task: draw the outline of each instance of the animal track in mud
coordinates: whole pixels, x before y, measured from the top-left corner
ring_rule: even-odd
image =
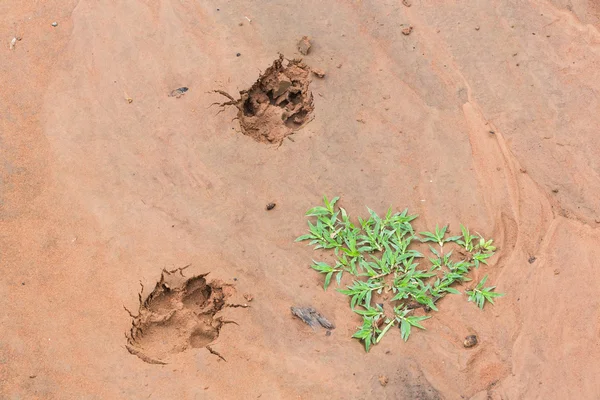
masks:
[[[281,144],[284,138],[300,129],[312,120],[311,115],[314,110],[313,95],[309,88],[311,82],[310,75],[311,69],[299,59],[287,60],[281,54],[249,89],[240,92],[240,99],[236,99],[222,90],[213,91],[228,98],[230,101],[218,104],[222,107],[235,106],[238,110],[237,117],[242,133],[253,138],[259,142]]]
[[[222,327],[227,322],[216,314],[227,305],[225,300],[233,294],[233,287],[218,281],[207,282],[205,278],[207,274],[200,275],[185,279],[181,269],[170,271],[164,270],[153,291],[142,301],[142,293],[139,294],[140,305],[137,316],[127,310],[132,318],[132,326],[127,335],[127,350],[146,362],[154,364],[165,364],[169,356],[189,349],[206,347],[210,352],[224,359],[221,355],[210,348],[209,344],[217,338]]]

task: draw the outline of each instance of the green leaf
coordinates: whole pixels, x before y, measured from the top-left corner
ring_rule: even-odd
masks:
[[[402,339],[406,342],[408,339],[410,335],[411,331],[411,325],[406,319],[402,319],[400,325],[401,335]]]
[[[444,288],[445,291],[449,293],[456,294],[461,294],[461,292],[456,289],[455,289],[451,287],[448,287]]]
[[[478,268],[481,262],[482,263],[488,265],[486,260],[494,254],[488,253],[477,253],[473,255],[473,259],[475,267]]]
[[[310,234],[305,234],[295,239],[296,242],[312,239],[314,238],[314,236]]]
[[[313,263],[312,268],[322,273],[326,273],[335,271],[335,269],[324,262],[318,262],[314,260],[313,259]]]
[[[338,285],[342,284],[341,283],[341,280],[343,272],[344,271],[339,271],[336,275],[336,280]]]
[[[329,210],[326,208],[321,206],[317,206],[308,210],[306,213],[307,216],[318,216],[329,215],[331,214]]]
[[[449,237],[445,239],[444,238],[444,243],[451,242],[457,242],[462,236],[458,235],[460,236],[455,236]]]
[[[410,324],[411,325],[417,327],[417,328],[425,330],[425,328],[418,322],[431,318],[430,316],[408,316],[410,317],[406,317],[406,319]]]
[[[333,272],[330,272],[326,274],[324,285],[324,289],[326,290],[330,283]]]

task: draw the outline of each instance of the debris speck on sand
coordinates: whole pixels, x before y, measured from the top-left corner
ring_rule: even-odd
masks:
[[[313,74],[320,78],[324,78],[326,73],[325,72],[324,70],[317,68],[311,68]]]
[[[319,324],[323,327],[327,329],[335,329],[335,326],[313,308],[311,307],[291,307],[291,311],[293,315],[297,317],[307,324],[313,328]]]
[[[178,98],[185,94],[189,89],[187,88],[189,87],[182,87],[175,89],[170,92],[169,97],[174,97]]]
[[[386,376],[382,375],[378,378],[380,385],[382,386],[386,386],[388,384],[389,380]]]
[[[299,41],[297,45],[298,51],[303,55],[308,55],[309,52],[311,47],[311,43],[309,37],[305,36],[303,36]]]

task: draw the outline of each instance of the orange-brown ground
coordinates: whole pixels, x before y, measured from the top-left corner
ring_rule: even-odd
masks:
[[[413,0],[410,8],[397,1],[125,1],[4,1],[0,3],[0,260],[1,267],[0,399],[311,399],[315,398],[480,399],[596,399],[600,392],[600,311],[598,295],[600,245],[600,112],[600,10],[593,0],[429,2]],[[463,223],[496,239],[500,250],[484,273],[507,295],[482,312],[457,295],[441,300],[439,312],[405,344],[395,331],[368,353],[351,337],[358,323],[342,294],[321,290],[322,278],[308,267],[314,251],[292,240],[305,230],[304,210],[318,203],[322,194],[342,196],[341,204],[353,215],[364,215],[366,205],[381,213],[390,205],[419,213],[418,228],[431,228],[436,222]],[[202,347],[175,354],[167,365],[148,364],[127,352],[125,334],[132,322],[124,308],[137,309],[139,281],[152,288],[163,270],[189,265],[189,275],[207,273],[254,297],[250,308],[226,308],[223,316],[240,324],[225,324],[211,346],[226,362]],[[233,108],[217,115],[215,88],[232,94],[248,88],[280,53],[296,58],[298,39],[307,34],[313,40],[306,64],[326,71],[326,78],[313,80],[314,120],[277,149],[240,134]],[[292,305],[312,305],[337,325],[331,337],[291,317]],[[464,336],[475,333],[480,340],[476,348],[464,349]],[[181,85],[190,90],[178,99],[167,95]],[[11,51],[8,46],[15,35],[22,38]],[[264,211],[270,201],[278,203],[274,211]]]

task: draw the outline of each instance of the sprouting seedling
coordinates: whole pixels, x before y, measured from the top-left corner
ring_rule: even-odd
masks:
[[[314,225],[308,220],[309,230],[309,234],[302,235],[295,240],[298,241],[310,240],[309,245],[314,245],[315,250],[321,248],[330,249],[341,247],[341,243],[337,235],[339,232],[334,231],[331,222],[331,217],[335,217],[335,215],[329,216],[320,215]]]
[[[376,308],[370,306],[363,310],[354,310],[355,312],[363,317],[363,322],[359,329],[352,337],[360,340],[364,342],[366,351],[369,352],[371,345],[375,344],[381,336],[381,329],[379,328],[385,318],[382,307],[378,305]]]
[[[395,313],[395,320],[399,323],[402,339],[407,342],[411,332],[411,327],[416,327],[420,329],[426,329],[419,323],[431,317],[429,316],[411,316],[407,315],[412,311],[404,307],[398,307],[394,309]]]
[[[424,237],[420,240],[423,242],[431,242],[429,241],[436,242],[439,246],[443,246],[444,242],[445,242],[444,237],[448,226],[444,226],[441,230],[437,224],[436,227],[435,232],[431,232],[425,231],[419,233]]]
[[[480,309],[483,309],[486,301],[494,305],[493,299],[498,297],[505,296],[501,293],[494,292],[496,286],[484,287],[486,281],[488,277],[486,274],[483,279],[477,284],[475,288],[466,292],[468,296],[468,300],[474,302],[478,305]]]
[[[491,239],[487,241],[480,235],[480,239],[478,245],[475,247],[484,251],[491,252],[493,253],[496,249],[497,248],[491,244],[493,244],[493,240],[491,240]]]
[[[432,270],[440,269],[444,266],[448,267],[451,270],[453,263],[450,257],[452,256],[452,250],[446,254],[440,254],[436,249],[429,245],[430,250],[437,258],[428,258],[432,264]]]
[[[479,268],[481,262],[482,263],[487,265],[487,259],[493,255],[493,253],[483,253],[479,252],[473,255],[473,261],[476,268]]]
[[[339,292],[347,295],[351,296],[351,308],[354,309],[356,305],[358,305],[366,307],[370,307],[372,295],[375,290],[380,294],[385,286],[383,282],[361,281],[354,281],[353,284],[346,289],[338,289]]]
[[[325,207],[321,206],[317,206],[312,208],[307,211],[306,216],[330,216],[334,214],[334,207],[336,203],[339,199],[339,197],[334,197],[330,202],[326,196],[323,197]]]
[[[419,233],[424,237],[420,239],[423,242],[433,242],[437,243],[440,247],[440,248],[443,253],[443,246],[445,243],[458,241],[462,236],[453,236],[446,238],[445,237],[448,226],[447,225],[440,229],[437,224],[436,226],[435,232],[431,232],[425,231]]]
[[[336,278],[339,286],[343,272],[342,268],[338,267],[339,263],[336,267],[332,267],[324,262],[318,262],[313,260],[313,264],[311,267],[317,271],[321,273],[326,274],[325,276],[324,289],[326,290],[330,283],[332,277],[335,272]]]
[[[472,252],[474,248],[474,244],[473,242],[479,237],[474,235],[470,235],[468,228],[461,224],[461,230],[463,235],[462,239],[457,240],[457,243],[465,248],[468,252]]]
[[[407,341],[411,332],[411,327],[416,327],[420,329],[426,329],[419,323],[431,317],[429,316],[417,316],[407,315],[412,311],[404,306],[394,307],[394,317],[390,319],[386,318],[384,322],[386,326],[381,330],[380,330],[375,343],[379,343],[383,336],[395,325],[399,326],[403,340]]]

